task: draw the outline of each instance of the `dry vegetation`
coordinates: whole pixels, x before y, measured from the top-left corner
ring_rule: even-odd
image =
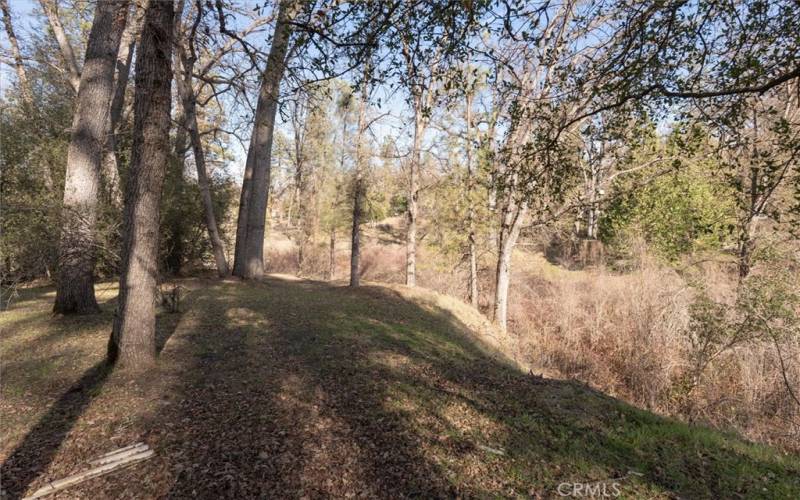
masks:
[[[690,309],[698,291],[693,285],[703,283],[705,292],[716,300],[732,306],[736,285],[736,264],[720,255],[672,266],[661,263],[643,249],[625,272],[613,272],[602,266],[574,271],[547,261],[539,251],[520,249],[515,253],[508,335],[503,338],[503,350],[527,370],[553,378],[575,379],[642,408],[662,414],[739,432],[753,440],[773,444],[795,451],[800,450],[800,407],[787,390],[784,374],[789,382],[800,380],[800,339],[784,338],[780,345],[783,360],[790,360],[782,370],[773,344],[760,339],[737,343],[719,353],[696,375],[696,361],[699,347],[691,341]],[[369,242],[363,251],[362,274],[365,280],[401,284],[404,277],[404,246],[390,237],[399,221],[395,220],[368,229]],[[295,245],[282,233],[277,231],[267,262],[272,271],[325,279],[328,267],[327,249],[320,245],[308,252],[303,269],[298,268]],[[463,300],[466,278],[463,268],[449,269],[439,264],[441,260],[432,249],[421,248],[420,285]],[[481,310],[490,314],[491,268],[483,271]],[[348,262],[347,243],[340,241],[337,256],[337,277],[346,277]]]
[[[690,338],[689,310],[695,293],[675,270],[648,261],[634,271],[621,276],[600,270],[584,273],[574,273],[544,280],[531,273],[520,276],[517,302],[513,313],[521,351],[527,359],[555,376],[580,379],[610,394],[652,411],[710,424],[725,429],[735,429],[756,440],[777,443],[796,450],[800,447],[800,407],[787,392],[774,347],[762,341],[744,342],[722,352],[701,373],[696,388],[685,387],[685,378],[693,369],[693,358],[698,353]],[[716,283],[715,294],[726,295],[730,287],[731,272],[716,266],[708,266],[703,272],[707,283]],[[796,359],[800,348],[797,339],[787,339],[783,349]],[[788,367],[788,380],[800,380],[800,366],[796,362]]]

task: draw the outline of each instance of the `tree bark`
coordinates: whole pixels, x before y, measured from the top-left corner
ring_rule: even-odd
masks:
[[[409,180],[409,188],[407,204],[407,233],[406,252],[407,256],[406,269],[406,285],[413,288],[416,284],[416,245],[419,189],[419,174],[421,154],[421,142],[425,127],[425,120],[423,114],[421,95],[416,95],[414,99],[415,117],[413,147],[410,165]]]
[[[276,115],[281,81],[285,72],[285,61],[292,32],[291,22],[299,5],[297,0],[282,0],[278,7],[279,11],[272,43],[267,60],[267,66],[262,78],[249,150],[242,195],[244,199],[249,167],[250,178],[246,203],[240,204],[234,267],[234,273],[245,279],[260,279],[264,273],[264,240],[271,168],[271,157]]]
[[[335,275],[335,245],[336,241],[335,238],[336,236],[335,227],[331,227],[330,233],[329,248],[329,259],[328,280],[333,282]]]
[[[752,239],[748,225],[742,228],[739,233],[737,255],[738,253],[738,260],[737,265],[739,282],[742,282],[750,274],[751,268],[751,256],[755,245]]]
[[[250,201],[252,190],[253,166],[253,160],[254,148],[249,148],[244,170],[237,221],[236,242],[235,240],[233,275],[241,277],[244,277],[245,249],[244,251],[247,232],[247,221],[249,213]]]
[[[199,188],[205,216],[207,229],[215,258],[218,274],[222,277],[229,275],[229,270],[224,250],[224,244],[221,238],[214,211],[213,199],[211,194],[204,153],[196,115],[196,102],[194,94],[191,88],[187,88],[187,84],[178,82],[178,86],[187,120],[194,159],[196,167]],[[185,66],[189,78],[191,78],[191,69],[192,65]]]
[[[435,94],[433,88],[436,73],[440,62],[438,48],[434,54],[422,54],[410,47],[406,40],[403,40],[402,50],[406,63],[407,68],[406,83],[411,94],[414,111],[414,136],[411,155],[407,209],[406,276],[406,285],[412,287],[416,286],[416,264],[419,181],[421,165],[421,146],[429,119],[426,115],[426,109],[432,108]],[[426,72],[423,68],[425,64],[420,65],[416,59],[420,54],[424,60],[432,61]],[[436,42],[446,44],[446,38]]]
[[[124,221],[123,264],[119,290],[118,308],[108,347],[108,360],[121,368],[139,370],[152,365],[155,360],[155,311],[158,264],[160,202],[169,153],[169,140],[172,72],[171,63],[174,6],[172,1],[152,1],[147,9],[140,50],[137,57],[134,104],[134,130],[130,176],[126,187]]]
[[[294,160],[295,166],[294,181],[294,185],[289,214],[289,227],[292,228],[292,212],[291,208],[296,205],[298,208],[295,228],[297,226],[298,264],[298,273],[302,274],[307,242],[307,222],[308,208],[300,204],[301,197],[307,193],[307,186],[305,156],[304,150],[306,135],[303,129],[307,124],[300,124],[299,122],[302,118],[295,115],[292,119],[294,138]],[[309,120],[310,114],[306,114],[305,119]],[[299,112],[296,108],[295,113]],[[307,196],[304,200],[308,200]]]
[[[48,18],[49,23],[54,34],[66,66],[67,72],[69,76],[68,81],[73,91],[78,94],[82,77],[73,49],[59,18],[56,5],[52,0],[39,0],[42,8]],[[123,0],[124,5],[118,7],[117,16],[127,13],[127,0]],[[103,3],[99,0],[98,3]]]
[[[0,0],[0,10],[2,10],[4,25],[11,49],[11,53],[15,63],[15,70],[18,78],[20,94],[23,102],[28,107],[32,106],[33,100],[33,96],[19,47],[18,41],[14,31],[9,8],[7,0]]]
[[[472,111],[473,95],[471,91],[467,93],[466,106],[466,137],[467,141],[466,151],[467,177],[467,219],[468,241],[469,273],[469,284],[468,282],[470,304],[477,309],[479,303],[478,279],[477,274],[477,249],[475,219],[474,194],[475,174],[473,171],[472,158]]]
[[[511,272],[511,262],[513,251],[519,236],[524,219],[527,213],[527,206],[524,202],[518,204],[514,199],[513,190],[508,196],[503,211],[498,248],[498,257],[495,280],[496,287],[493,313],[495,322],[504,332],[507,328],[508,294]]]
[[[141,32],[144,15],[149,0],[139,0],[134,7],[132,19],[128,22],[122,35],[116,61],[116,76],[114,86],[114,94],[111,104],[109,115],[109,131],[104,149],[102,167],[107,192],[112,204],[121,208],[123,198],[119,169],[120,161],[116,138],[117,131],[121,120],[125,102],[125,96],[129,79],[136,42]]]
[[[176,80],[176,84],[181,100],[188,128],[198,179],[198,183],[206,221],[206,225],[215,258],[216,265],[219,276],[223,277],[229,275],[229,270],[224,250],[224,244],[221,238],[214,211],[213,199],[211,194],[205,159],[197,118],[197,110],[196,95],[192,83],[194,67],[196,58],[193,40],[187,40],[188,50],[185,45],[181,45],[180,52],[180,68],[183,72]]]
[[[186,158],[191,146],[188,118],[183,106],[179,105],[172,110],[174,115],[173,122],[178,124],[174,138],[165,181],[166,196],[170,199],[184,199],[187,185],[185,174],[186,168]],[[165,273],[175,276],[180,276],[183,267],[185,250],[186,230],[184,222],[180,216],[174,212],[180,211],[180,207],[170,205],[165,213],[163,225],[165,240],[163,244],[166,251],[163,260],[164,269]],[[173,33],[174,41],[179,39],[183,30],[183,15],[185,0],[175,0]],[[173,77],[177,83],[183,80],[178,53],[173,55]]]
[[[528,195],[521,192],[519,172],[515,170],[514,164],[523,160],[519,153],[525,144],[525,139],[529,133],[529,123],[523,120],[521,124],[514,126],[508,131],[504,148],[510,155],[499,159],[494,155],[491,173],[495,181],[502,176],[506,178],[507,182],[503,182],[499,191],[503,196],[500,218],[500,228],[497,239],[498,256],[495,277],[495,292],[493,308],[493,320],[503,333],[507,330],[508,297],[513,251],[516,244],[528,211],[528,202],[522,197]],[[494,152],[498,152],[497,145],[494,139],[496,121],[492,120],[489,127],[489,136],[490,146]]]
[[[740,171],[741,184],[744,188],[747,198],[746,213],[739,217],[738,251],[738,278],[740,285],[751,272],[752,260],[752,255],[756,243],[754,239],[756,222],[759,211],[761,190],[759,186],[760,170],[757,165],[759,154],[757,146],[757,140],[753,140],[752,160],[755,166]],[[758,125],[757,114],[753,111],[754,135],[758,136]]]
[[[125,27],[127,14],[127,4],[121,6],[118,0],[99,0],[88,42],[82,78],[80,83],[68,152],[63,207],[63,217],[59,253],[59,264],[57,290],[54,312],[67,314],[74,313],[91,313],[99,310],[95,297],[93,285],[93,276],[95,261],[95,241],[94,237],[101,172],[102,151],[108,131],[108,114],[113,92],[114,67],[121,35]]]
[[[358,128],[356,142],[357,146],[355,172],[353,188],[353,200],[352,221],[351,242],[350,277],[349,286],[356,287],[360,285],[360,228],[362,221],[364,199],[365,195],[364,174],[366,167],[366,150],[364,142],[364,135],[366,131],[366,113],[369,97],[369,81],[370,65],[366,62],[358,120]]]
[[[360,276],[359,272],[360,264],[360,228],[363,211],[363,179],[360,173],[357,173],[354,182],[354,195],[352,217],[351,248],[350,271],[350,279],[349,286],[356,287],[360,285]]]

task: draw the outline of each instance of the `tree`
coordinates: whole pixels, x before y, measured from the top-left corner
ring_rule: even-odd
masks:
[[[292,30],[292,21],[298,11],[301,2],[292,0],[283,0],[279,2],[275,29],[266,68],[262,75],[252,134],[248,152],[242,188],[237,226],[233,274],[248,279],[257,279],[262,277],[264,272],[263,259],[266,211],[268,199],[273,136],[281,82],[285,71],[287,54]]]
[[[401,31],[404,35],[402,49],[406,70],[404,81],[409,93],[413,116],[413,139],[409,164],[408,196],[407,201],[406,266],[406,285],[412,287],[416,285],[416,262],[419,184],[422,142],[425,135],[434,103],[436,91],[433,87],[441,59],[441,51],[422,46],[423,40],[429,38],[429,32],[414,30],[414,23],[421,20],[410,17],[409,24]],[[446,44],[446,39],[439,43]]]
[[[63,218],[59,252],[57,293],[54,308],[56,313],[91,313],[99,310],[94,294],[93,279],[95,260],[94,233],[97,217],[98,195],[100,185],[102,153],[108,132],[108,115],[113,94],[114,70],[121,37],[126,24],[128,3],[111,0],[99,0],[97,5],[87,47],[83,71],[81,75],[68,155],[63,204]]]
[[[147,7],[139,52],[136,61],[133,154],[125,198],[123,254],[123,262],[119,289],[118,308],[108,346],[108,361],[126,369],[143,369],[155,362],[155,316],[158,257],[160,204],[166,164],[169,153],[169,140],[172,70],[171,64],[174,6],[172,1],[154,1]]]
[[[212,247],[219,276],[228,276],[229,270],[222,240],[214,211],[214,205],[211,193],[202,142],[197,119],[197,95],[193,85],[193,77],[197,55],[195,47],[195,38],[199,24],[203,15],[202,4],[198,3],[196,17],[190,31],[183,41],[179,46],[179,61],[180,75],[176,80],[176,84],[181,101],[192,148],[206,223],[207,230]]]
[[[740,282],[750,274],[753,254],[757,245],[759,228],[772,224],[776,227],[794,225],[791,229],[797,230],[797,220],[791,217],[799,212],[797,202],[790,199],[797,196],[800,179],[800,106],[798,100],[799,79],[775,88],[762,96],[746,96],[731,100],[713,111],[704,111],[697,118],[709,125],[718,138],[721,176],[734,195],[733,200],[736,206],[737,264]]]
[[[368,61],[365,65],[357,124],[356,147],[356,153],[352,191],[353,200],[352,209],[350,276],[349,286],[357,288],[360,284],[360,259],[361,225],[363,221],[366,192],[365,171],[369,162],[365,137],[369,125],[367,121],[367,109],[369,104],[371,65]]]
[[[189,186],[186,175],[186,157],[191,148],[188,118],[183,106],[176,106],[173,110],[173,122],[179,125],[176,129],[173,139],[165,181],[165,199],[170,201],[164,204],[161,225],[164,237],[162,252],[163,269],[167,273],[173,275],[180,275],[185,261],[187,226],[185,222],[186,212],[189,207],[187,202]],[[184,24],[184,18],[185,0],[176,0],[175,8],[173,36],[176,41],[181,41]],[[179,52],[175,51],[173,55],[173,77],[176,82],[185,79],[180,70]]]
[[[546,6],[541,10],[521,14],[513,23],[503,22],[494,29],[498,40],[485,39],[483,52],[489,54],[495,81],[492,87],[492,111],[487,121],[485,146],[489,151],[499,218],[493,313],[494,321],[503,330],[507,324],[508,298],[513,253],[523,227],[527,225],[529,217],[537,223],[550,216],[555,203],[563,194],[567,179],[574,174],[568,148],[560,134],[565,130],[564,119],[583,106],[583,96],[573,94],[569,72],[556,71],[553,67],[557,62],[568,65],[589,58],[589,50],[577,48],[585,35],[584,27],[575,20],[581,18],[577,4],[568,2],[549,10]]]
[[[330,115],[330,109],[333,102],[331,95],[335,89],[329,84],[314,84],[308,86],[292,97],[289,108],[289,123],[292,133],[291,151],[289,155],[293,168],[292,177],[292,186],[287,213],[287,224],[296,236],[298,251],[298,266],[302,272],[305,259],[308,253],[308,247],[315,244],[320,226],[323,207],[330,197],[329,189],[325,189],[327,183],[332,181],[334,165],[333,150],[334,135]]]
[[[7,0],[0,0],[0,9],[2,12],[4,25],[9,42],[14,63],[17,75],[20,93],[23,101],[26,105],[31,106],[33,101],[33,96],[23,61],[17,38],[13,27],[11,15]]]
[[[291,159],[294,167],[293,186],[289,209],[287,215],[287,223],[291,227],[293,223],[292,216],[296,207],[298,232],[297,238],[298,250],[298,267],[301,271],[312,224],[308,220],[312,214],[309,201],[313,195],[312,188],[314,174],[312,157],[309,153],[310,147],[310,130],[313,112],[311,108],[313,104],[309,102],[310,95],[299,96],[294,103],[290,119],[291,127],[293,134]]]
[[[324,204],[320,211],[320,223],[328,233],[328,265],[327,280],[334,280],[336,273],[336,248],[337,230],[345,231],[347,226],[351,221],[352,211],[348,203],[349,199],[346,187],[353,184],[348,180],[350,175],[347,171],[346,163],[347,155],[347,145],[352,136],[348,131],[350,124],[352,105],[352,91],[348,85],[337,85],[333,87],[334,95],[332,102],[335,106],[336,116],[338,116],[340,133],[333,136],[331,140],[335,142],[338,134],[340,141],[338,147],[333,145],[338,151],[338,158],[335,162],[332,154],[329,166],[326,170],[325,181],[321,183],[322,188],[317,194],[324,197]]]
[[[477,308],[479,304],[478,273],[475,201],[475,192],[476,176],[475,165],[473,161],[473,132],[474,128],[473,117],[473,108],[476,80],[467,85],[465,92],[465,120],[466,132],[465,143],[467,178],[466,194],[467,212],[466,217],[467,221],[469,273],[468,286],[468,294],[471,306]]]
[[[103,173],[109,198],[115,207],[122,207],[122,191],[120,177],[120,154],[117,142],[117,135],[125,106],[125,99],[135,47],[142,28],[146,7],[150,0],[137,0],[134,4],[131,20],[127,24],[121,38],[120,45],[116,61],[116,68],[114,84],[114,94],[110,108],[107,140],[104,148],[103,167]]]
[[[57,5],[53,0],[39,0],[40,4],[48,19],[51,28],[57,41],[68,76],[68,80],[72,89],[75,94],[79,93],[80,82],[82,78],[72,46],[62,24],[58,14]],[[125,0],[116,13],[118,16],[122,13],[127,14],[127,2]],[[119,45],[119,39],[115,43]]]
[[[708,152],[708,135],[679,127],[664,140],[650,141],[634,146],[624,156],[617,159],[615,167],[599,174],[601,185],[608,188],[608,194],[596,199],[598,205],[602,202],[604,209],[598,225],[598,236],[626,254],[628,242],[644,241],[652,254],[673,262],[686,254],[719,249],[725,245],[732,225],[734,210],[730,190],[713,174],[718,168]]]

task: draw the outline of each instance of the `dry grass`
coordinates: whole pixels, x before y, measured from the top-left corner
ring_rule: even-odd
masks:
[[[730,263],[711,260],[686,264],[677,269],[654,261],[643,252],[635,267],[622,275],[599,268],[577,271],[549,263],[540,253],[519,250],[515,255],[509,314],[509,335],[503,337],[503,351],[527,369],[553,377],[575,379],[649,410],[740,432],[752,439],[800,450],[800,409],[787,392],[774,347],[753,341],[736,346],[717,357],[703,373],[697,385],[690,390],[684,385],[692,369],[693,348],[688,337],[689,307],[695,296],[686,269],[693,268],[692,283],[702,282],[711,299],[730,303],[735,295],[736,281]],[[393,284],[404,282],[405,247],[397,243],[388,243],[373,231],[366,231],[362,263],[362,279]],[[422,246],[418,255],[418,285],[466,301],[466,273],[462,266],[451,269],[431,250]],[[308,254],[301,276],[325,279],[328,267],[327,247],[320,245]],[[787,375],[789,382],[800,380],[800,339],[786,339],[781,346],[784,359],[789,361]],[[274,271],[297,273],[296,248],[289,252],[284,249],[271,254],[269,266]],[[491,311],[492,277],[491,261],[481,271],[481,311]],[[349,247],[345,241],[337,243],[337,279],[346,279],[349,271]]]
[[[518,274],[512,310],[513,328],[520,338],[520,349],[533,363],[559,376],[583,380],[612,394],[635,402],[649,409],[660,409],[659,400],[669,389],[673,375],[680,372],[682,363],[679,357],[680,333],[687,323],[688,294],[680,279],[666,269],[649,269],[626,276],[612,276],[598,272],[583,275],[582,279],[568,278],[546,280],[530,275]]]
[[[762,340],[742,343],[724,351],[704,369],[695,388],[686,387],[686,380],[693,372],[692,358],[698,353],[689,340],[689,307],[694,298],[694,289],[672,268],[644,259],[638,268],[621,276],[604,271],[549,273],[549,279],[541,279],[542,273],[532,268],[516,274],[511,314],[521,356],[551,376],[581,380],[605,392],[649,410],[740,432],[752,439],[800,450],[800,409],[786,389],[774,347]],[[736,280],[724,265],[703,265],[699,278],[716,300],[730,301]],[[800,381],[800,339],[787,338],[782,341],[783,358],[791,361],[786,374],[789,381]]]

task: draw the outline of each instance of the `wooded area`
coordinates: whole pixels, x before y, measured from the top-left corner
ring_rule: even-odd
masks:
[[[560,379],[576,379],[648,411],[740,432],[752,439],[797,452],[800,446],[800,5],[793,0],[761,1],[473,0],[0,0],[3,22],[0,110],[2,303],[7,309],[30,287],[54,284],[53,321],[104,313],[95,291],[98,283],[119,282],[106,358],[115,371],[140,375],[158,365],[157,318],[162,310],[179,313],[183,278],[264,283],[270,276],[287,275],[354,288],[383,282],[428,289],[464,302],[485,316],[509,357],[526,371]]]

